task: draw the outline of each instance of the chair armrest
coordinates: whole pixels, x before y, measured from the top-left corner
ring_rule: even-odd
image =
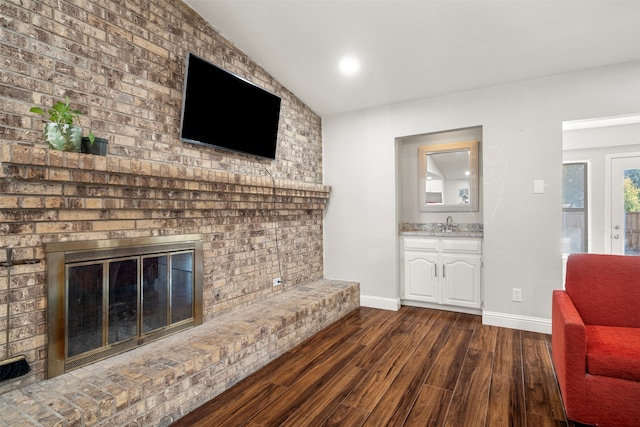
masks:
[[[557,377],[565,400],[570,396],[585,396],[585,383],[587,347],[585,324],[567,292],[563,290],[554,290],[552,305],[552,354]]]

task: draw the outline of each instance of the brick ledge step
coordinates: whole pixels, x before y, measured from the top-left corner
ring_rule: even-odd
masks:
[[[165,426],[211,399],[314,334],[343,317],[359,306],[359,283],[322,279],[317,281],[299,285],[261,301],[220,316],[202,325],[100,362],[87,366],[52,379],[29,385],[0,395],[0,426],[137,426]]]

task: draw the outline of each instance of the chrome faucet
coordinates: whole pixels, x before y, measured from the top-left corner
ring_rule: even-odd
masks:
[[[453,230],[453,220],[451,216],[448,216],[446,220],[445,232],[452,232]]]

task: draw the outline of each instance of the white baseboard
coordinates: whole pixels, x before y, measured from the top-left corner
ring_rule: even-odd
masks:
[[[551,334],[551,319],[541,318],[505,313],[482,311],[482,324],[541,333]],[[400,299],[361,295],[360,298],[360,305],[364,307],[388,310],[393,311],[398,311],[402,305]],[[441,307],[433,307],[439,309],[444,309]],[[460,311],[466,312],[465,309]]]
[[[524,316],[506,313],[493,312],[483,311],[482,318],[482,323],[488,325],[497,326],[528,331],[549,334],[551,334],[551,319]]]
[[[482,315],[482,310],[478,309],[462,307],[446,305],[442,304],[430,303],[412,300],[408,300],[402,299],[400,304],[404,305],[414,307],[426,308],[438,310],[452,311],[457,312],[478,315]]]
[[[364,307],[388,310],[393,311],[398,311],[401,305],[399,299],[393,298],[385,298],[374,296],[370,296],[360,295],[360,306]]]

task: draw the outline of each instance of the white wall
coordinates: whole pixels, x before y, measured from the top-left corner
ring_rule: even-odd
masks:
[[[350,279],[360,281],[363,305],[391,308],[399,301],[397,231],[399,219],[395,137],[477,126],[483,126],[483,144],[484,294],[484,322],[533,330],[550,330],[551,290],[562,287],[561,220],[562,121],[627,114],[640,112],[640,62],[612,67],[561,75],[323,118],[324,184],[332,186],[332,195],[326,212],[324,228],[325,276],[329,278]],[[523,303],[511,302],[511,287],[522,287]],[[532,194],[534,179],[544,179],[545,194]]]

